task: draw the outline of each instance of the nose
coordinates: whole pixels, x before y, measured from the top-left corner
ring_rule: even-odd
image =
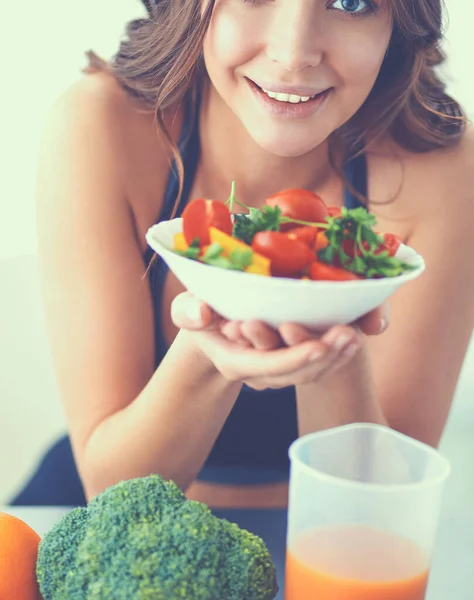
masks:
[[[283,2],[278,9],[275,5],[271,21],[267,30],[268,34],[266,49],[267,56],[273,61],[279,64],[288,71],[300,71],[308,67],[314,67],[321,63],[324,54],[322,45],[323,35],[318,26],[311,3],[299,0],[293,0],[289,2]]]

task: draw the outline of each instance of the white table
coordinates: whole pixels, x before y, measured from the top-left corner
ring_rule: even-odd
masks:
[[[441,520],[428,591],[427,600],[474,600],[474,508],[471,513],[454,517],[445,513]],[[233,511],[215,511],[218,516],[225,517],[258,534],[265,540],[277,567],[279,585],[283,587],[286,522],[286,512],[281,510],[237,510]],[[15,515],[24,520],[42,536],[69,510],[65,508],[47,508],[5,507],[1,510]],[[276,600],[283,600],[283,594],[281,590]]]

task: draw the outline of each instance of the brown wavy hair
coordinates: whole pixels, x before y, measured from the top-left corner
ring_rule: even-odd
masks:
[[[445,59],[442,49],[444,3],[440,0],[388,0],[393,17],[393,30],[387,53],[375,84],[365,103],[349,121],[332,135],[330,147],[343,147],[346,159],[362,152],[375,140],[387,134],[404,149],[418,153],[452,147],[459,143],[466,125],[466,118],[460,105],[446,93],[445,85],[436,71]],[[108,63],[89,51],[89,65],[84,71],[109,70],[129,94],[155,109],[157,123],[171,145],[181,180],[180,195],[182,190],[183,166],[179,153],[166,127],[163,116],[167,110],[177,105],[187,94],[195,100],[205,72],[202,55],[203,43],[216,0],[210,0],[202,13],[201,0],[142,0],[148,16],[130,22],[126,28],[126,35],[112,59]],[[334,165],[340,174],[340,166]]]

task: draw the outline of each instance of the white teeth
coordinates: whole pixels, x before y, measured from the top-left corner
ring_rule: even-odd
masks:
[[[261,90],[264,92],[271,98],[281,102],[287,102],[296,104],[302,102],[306,102],[310,100],[310,98],[314,98],[316,96],[300,96],[293,94],[278,93],[263,89]]]

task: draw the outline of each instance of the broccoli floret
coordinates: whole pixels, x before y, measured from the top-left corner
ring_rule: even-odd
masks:
[[[222,548],[226,558],[224,567],[222,572],[226,579],[226,600],[273,600],[278,592],[276,570],[267,547],[261,538],[241,528],[234,523],[221,519],[222,530],[221,539]]]
[[[41,542],[37,571],[43,600],[272,600],[278,591],[275,568],[265,545],[261,539],[225,520],[215,517],[205,504],[188,500],[175,484],[154,476],[123,482],[110,488],[96,498],[80,513],[74,511],[65,517]],[[77,514],[83,515],[79,521]],[[66,547],[68,555],[63,554]]]
[[[173,482],[163,480],[159,475],[150,475],[149,477],[139,478],[121,482],[107,489],[89,503],[87,509],[94,528],[100,526],[103,516],[107,514],[108,526],[112,525],[120,527],[143,520],[154,521],[161,519],[165,512],[174,510],[186,501],[186,497],[177,485]]]
[[[88,513],[86,508],[80,507],[66,514],[61,521],[52,528],[47,537],[42,540],[39,547],[36,570],[38,580],[43,588],[52,594],[51,598],[66,598],[66,580],[70,577],[75,577],[76,569],[76,562],[78,549],[85,536],[87,531]]]
[[[143,600],[171,600],[184,598],[210,600],[221,598],[221,592],[215,575],[219,570],[220,552],[208,552],[213,540],[217,540],[220,532],[220,523],[203,504],[186,501],[179,509],[165,513],[162,517],[155,520],[138,519],[123,526],[117,526],[115,517],[110,523],[107,514],[103,515],[100,527],[85,538],[79,550],[78,573],[74,581],[75,587],[87,591],[87,600],[101,600],[107,598]]]

